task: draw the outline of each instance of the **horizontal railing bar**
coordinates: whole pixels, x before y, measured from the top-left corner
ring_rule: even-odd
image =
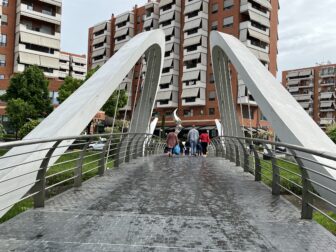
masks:
[[[336,161],[336,156],[334,153],[323,151],[310,149],[305,147],[289,144],[279,142],[275,142],[262,139],[253,139],[244,137],[226,136],[218,136],[221,138],[232,138],[245,140],[249,142],[257,142],[266,144],[270,144],[272,145],[285,147],[290,149],[299,151],[304,152],[322,157],[331,159],[332,160]]]
[[[297,198],[301,201],[302,201],[302,198],[301,197],[290,190],[282,185],[278,183],[276,184],[281,187],[283,189]]]
[[[33,163],[47,159],[45,156],[44,158],[38,159],[31,161],[18,164],[17,164],[3,168],[0,168],[0,171],[16,167],[28,164]]]
[[[15,141],[8,143],[0,143],[0,148],[12,147],[30,145],[44,143],[61,141],[70,140],[91,139],[97,137],[109,137],[112,135],[108,133],[105,134],[89,135],[71,136],[67,136],[52,138],[30,139],[28,140]],[[113,136],[128,136],[133,135],[131,136],[138,135],[145,135],[150,136],[155,138],[157,137],[147,133],[114,133]]]
[[[84,175],[90,172],[99,168],[99,166],[97,166],[93,168],[86,171],[81,174]]]
[[[329,168],[333,170],[336,170],[336,168],[328,165],[324,164],[321,163],[307,158],[300,156],[296,156],[296,157],[301,159],[304,160],[308,161],[309,162],[324,166]]]
[[[73,168],[69,168],[65,170],[63,170],[59,172],[51,174],[45,177],[45,179],[51,178],[59,175],[70,171],[74,171],[77,167],[71,167]]]
[[[309,203],[307,204],[310,206],[314,209],[319,212],[330,220],[335,224],[336,224],[336,220],[331,217],[323,211],[315,206]]]
[[[67,160],[62,162],[56,163],[48,167],[48,169],[52,168],[53,167],[65,164],[76,161],[77,161],[81,158],[77,158],[75,159]]]
[[[93,161],[88,162],[83,164],[82,166],[86,166],[93,163],[98,161],[102,159],[100,158],[98,159],[97,159]]]
[[[40,193],[39,191],[37,192],[35,192],[24,197],[14,203],[12,203],[12,204],[1,209],[0,210],[1,211],[2,211],[9,208],[13,207],[14,205],[19,203],[20,202],[25,200],[31,197],[32,197],[37,194]]]
[[[54,184],[45,188],[46,191],[52,188],[64,183],[74,179],[78,176],[74,176],[70,178],[69,178]]]
[[[306,167],[305,166],[301,167],[304,168],[306,170],[316,174],[324,177],[331,180],[336,182],[336,179],[328,176],[322,173]]]
[[[0,184],[14,179],[28,175],[33,173],[36,172],[43,170],[44,169],[37,169],[39,170],[34,170],[30,172],[19,175],[8,179],[2,180],[1,179]]]
[[[20,187],[14,189],[5,193],[1,194],[0,193],[0,197],[4,196],[11,193],[23,188],[33,185],[37,184],[36,183],[41,181],[42,180],[37,180],[33,182]]]
[[[279,175],[279,177],[289,182],[297,187],[299,187],[301,189],[304,187],[291,180],[283,176]]]
[[[305,179],[310,182],[323,188],[334,194],[336,194],[336,191],[333,190],[319,183],[308,178]]]
[[[328,204],[335,208],[336,208],[336,205],[324,198],[317,194],[316,194],[310,190],[308,190],[309,193],[315,197],[316,197]]]
[[[281,166],[276,165],[276,167],[278,167],[280,169],[290,173],[300,178],[302,178],[302,175],[292,171],[288,170],[288,169]]]

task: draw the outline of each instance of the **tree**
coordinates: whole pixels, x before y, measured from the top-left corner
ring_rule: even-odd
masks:
[[[58,100],[60,103],[64,102],[67,98],[81,86],[83,82],[70,76],[67,76],[64,81],[63,85],[60,87],[59,91],[59,95]]]
[[[112,117],[115,115],[115,111],[116,109],[118,110],[123,107],[127,104],[127,96],[125,90],[116,90],[104,105],[102,109],[108,116]],[[119,92],[119,96],[118,94]]]
[[[6,134],[6,131],[3,125],[4,124],[0,124],[0,139],[3,139],[5,134]]]
[[[10,85],[6,93],[2,98],[8,102],[14,99],[20,99],[30,105],[28,108],[34,112],[29,115],[32,119],[42,118],[46,117],[53,109],[51,101],[49,97],[49,93],[48,89],[49,81],[44,75],[42,70],[36,66],[32,66],[27,68],[23,71],[25,72],[14,75],[10,80]],[[16,102],[15,104],[17,105],[20,103]]]
[[[14,129],[17,139],[19,130],[30,118],[34,118],[36,115],[36,111],[32,105],[19,98],[20,99],[12,99],[8,101],[6,109],[7,114],[10,120],[10,122]]]
[[[336,143],[336,124],[332,124],[328,126],[326,130],[326,133],[333,142]]]
[[[40,122],[39,120],[32,120],[28,122],[27,122],[22,126],[18,132],[18,137],[22,139],[23,138],[31,132]]]

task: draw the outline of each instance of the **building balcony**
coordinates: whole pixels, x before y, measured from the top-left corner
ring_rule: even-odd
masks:
[[[82,74],[73,73],[71,74],[73,78],[81,80],[84,80],[85,78],[85,74],[86,73]]]
[[[39,36],[41,36],[53,39],[60,40],[61,38],[61,34],[58,32],[53,33],[55,34],[50,34],[38,31],[32,30],[32,28],[31,28],[26,25],[22,24],[18,24],[16,27],[16,32],[24,32],[32,34]]]
[[[194,67],[187,68],[187,66],[185,66],[184,65],[183,70],[184,74],[186,72],[192,71],[199,70],[207,71],[207,66],[201,63],[199,63]]]
[[[178,102],[175,102],[170,100],[168,101],[156,101],[156,108],[177,108],[178,106]]]
[[[187,15],[185,15],[185,22],[191,21],[197,19],[201,18],[208,19],[208,14],[202,11],[199,11],[197,15],[198,16],[194,16],[190,18],[189,19]]]
[[[160,16],[169,12],[173,10],[176,11],[181,12],[181,2],[177,0],[176,2],[177,3],[171,6],[171,7],[167,9],[160,7]]]
[[[73,65],[72,67],[73,71],[78,72],[85,74],[86,72],[86,66],[79,66]]]
[[[48,78],[55,79],[59,78],[59,70],[54,69],[52,72],[44,72],[44,75]],[[22,73],[25,69],[25,64],[15,63],[14,68],[14,73]]]
[[[69,77],[69,72],[68,71],[64,72],[65,71],[59,71],[59,78],[63,78],[63,79],[67,77],[68,75]]]
[[[237,100],[237,104],[242,105],[258,106],[257,105],[257,103],[253,100],[251,100],[249,96],[240,96],[242,97],[238,97]]]
[[[115,46],[114,51],[117,51],[118,50],[130,40],[133,38],[130,36],[126,36],[125,39],[119,41],[115,40]]]
[[[134,23],[128,22],[126,24],[118,27],[117,25],[115,29],[117,31],[127,28],[130,28],[134,29]]]
[[[268,28],[265,30],[267,31],[265,31],[254,26],[253,26],[251,21],[244,21],[246,22],[241,22],[240,25],[240,30],[251,29],[263,34],[267,36],[270,36],[270,32]]]
[[[195,98],[195,101],[187,101],[186,99],[182,99],[182,106],[205,106],[206,104],[206,100],[198,98]]]
[[[260,51],[264,53],[269,54],[269,46],[267,46],[264,48],[257,46],[252,44],[251,40],[247,39],[249,40],[243,41],[242,42],[243,44],[247,46],[247,47],[255,50]]]
[[[304,101],[313,102],[312,95],[312,93],[308,94],[302,94],[294,95],[293,97],[298,101]]]
[[[321,82],[320,85],[322,87],[335,86],[335,82],[331,82],[325,83]]]
[[[60,61],[60,69],[69,70],[70,68],[70,67],[69,63],[61,63]]]
[[[43,52],[27,49],[25,44],[20,44],[15,47],[15,53],[22,52],[31,54],[40,56],[44,56],[50,58],[54,58],[58,60],[59,60],[60,56],[60,52],[58,51],[54,51],[54,54],[51,54]]]
[[[61,14],[56,13],[55,15],[51,15],[47,14],[32,10],[32,9],[25,4],[22,3],[17,6],[17,13],[20,13],[21,16],[24,16],[35,19],[45,22],[54,24],[60,26],[61,24]]]
[[[247,12],[252,11],[264,17],[269,19],[270,17],[270,13],[268,10],[267,13],[265,13],[257,9],[253,8],[252,4],[250,3],[245,3],[247,4],[242,4],[240,7],[240,13],[249,13]]]
[[[175,43],[179,44],[181,40],[181,39],[175,36],[171,36],[169,40],[166,40],[166,44],[169,43]]]
[[[207,55],[207,48],[201,45],[200,45],[194,50],[190,50],[184,49],[184,54],[185,56],[190,54],[194,54],[195,52],[200,53],[206,53]]]
[[[144,21],[154,19],[158,20],[159,18],[159,14],[152,12],[150,14],[146,15],[145,16],[144,20],[146,20]]]
[[[184,32],[184,39],[187,39],[192,37],[201,35],[207,37],[208,37],[208,31],[203,30],[202,28],[199,28],[196,33],[193,33],[189,35],[188,34],[187,32]]]
[[[169,75],[178,75],[179,74],[179,70],[173,68],[169,68],[171,69],[167,72],[165,72],[163,73],[162,71],[162,76]]]
[[[109,43],[105,43],[100,46],[98,47],[92,47],[92,50],[93,52],[104,48],[109,49],[110,49],[110,44]]]
[[[111,32],[107,30],[104,30],[104,32],[100,34],[96,35],[94,33],[93,38],[94,39],[96,39],[107,36],[111,36]]]
[[[180,22],[175,21],[177,20],[172,20],[170,24],[168,25],[163,26],[161,23],[159,27],[161,29],[166,29],[172,27],[176,27],[180,28],[181,26]]]
[[[190,83],[194,83],[192,84],[188,84],[185,82],[182,83],[182,86],[183,90],[190,88],[204,88],[205,90],[206,86],[206,83],[201,81],[196,81],[192,82],[187,82]]]
[[[93,65],[95,63],[105,62],[104,63],[108,60],[108,57],[105,55],[104,54],[103,58],[97,60],[93,59],[92,60]]]
[[[335,123],[335,118],[320,118],[320,125],[329,125]]]

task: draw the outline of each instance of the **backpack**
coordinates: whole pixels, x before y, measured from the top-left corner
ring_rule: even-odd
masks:
[[[173,154],[178,155],[180,155],[181,150],[179,145],[177,144],[173,149]]]

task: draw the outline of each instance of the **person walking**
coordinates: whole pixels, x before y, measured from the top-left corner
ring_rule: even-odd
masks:
[[[178,138],[176,133],[174,132],[170,132],[167,136],[167,141],[166,139],[167,146],[168,156],[172,156],[173,154],[173,149],[178,143]]]
[[[191,151],[191,155],[197,156],[196,155],[196,151],[197,145],[199,138],[199,132],[196,130],[195,125],[193,125],[191,130],[188,132],[188,136],[187,137],[190,144]]]
[[[208,131],[204,132],[200,135],[200,140],[202,147],[203,156],[206,156],[207,155],[207,151],[208,143],[209,145],[211,141],[209,135]]]

